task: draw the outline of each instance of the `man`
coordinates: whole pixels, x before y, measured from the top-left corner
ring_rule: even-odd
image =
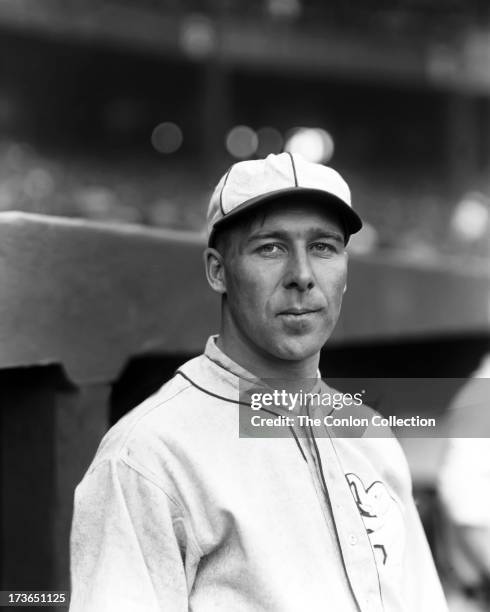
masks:
[[[316,409],[307,401],[290,412],[288,403],[253,411],[248,400],[256,391],[277,390],[281,380],[303,391],[328,390],[318,377],[319,352],[336,325],[346,284],[347,262],[345,247],[350,235],[361,228],[361,221],[351,207],[349,187],[335,170],[305,161],[299,156],[284,153],[235,164],[218,184],[208,208],[209,245],[205,252],[206,273],[211,288],[223,296],[220,335],[209,339],[204,354],[184,364],[159,392],[119,421],[105,437],[88,472],[76,491],[72,541],[72,611],[241,611],[296,612],[300,611],[437,612],[447,608],[412,498],[408,468],[400,447],[393,438],[334,438],[327,429],[302,423],[284,426],[281,436],[266,438],[250,434],[252,418],[241,428],[244,415],[312,415]]]

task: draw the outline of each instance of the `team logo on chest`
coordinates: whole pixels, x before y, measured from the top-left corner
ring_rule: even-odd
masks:
[[[405,538],[403,517],[398,503],[391,495],[385,484],[380,481],[375,481],[366,487],[360,477],[352,473],[347,473],[346,478],[370,539],[375,555],[378,566],[385,570],[400,571]]]

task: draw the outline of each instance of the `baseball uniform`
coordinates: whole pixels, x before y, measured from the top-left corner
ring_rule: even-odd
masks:
[[[261,384],[259,380],[230,359],[216,346],[216,337],[210,337],[204,354],[184,364],[160,391],[125,416],[106,435],[89,470],[76,491],[71,544],[73,588],[70,611],[183,611],[326,612],[444,612],[447,608],[433,561],[413,502],[408,466],[398,443],[394,438],[304,438],[291,436],[272,439],[239,437],[239,383]]]

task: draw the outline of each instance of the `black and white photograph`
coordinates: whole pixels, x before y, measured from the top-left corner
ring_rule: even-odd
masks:
[[[67,612],[490,612],[490,4],[485,0],[330,0],[0,0],[0,607]]]

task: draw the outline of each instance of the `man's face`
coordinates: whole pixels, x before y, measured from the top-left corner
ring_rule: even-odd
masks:
[[[287,203],[271,205],[264,218],[257,217],[248,228],[233,229],[233,243],[226,251],[224,259],[225,289],[225,315],[235,332],[250,349],[279,359],[299,361],[317,354],[331,334],[339,316],[347,271],[347,255],[344,248],[344,231],[337,217],[323,210],[320,205]]]

